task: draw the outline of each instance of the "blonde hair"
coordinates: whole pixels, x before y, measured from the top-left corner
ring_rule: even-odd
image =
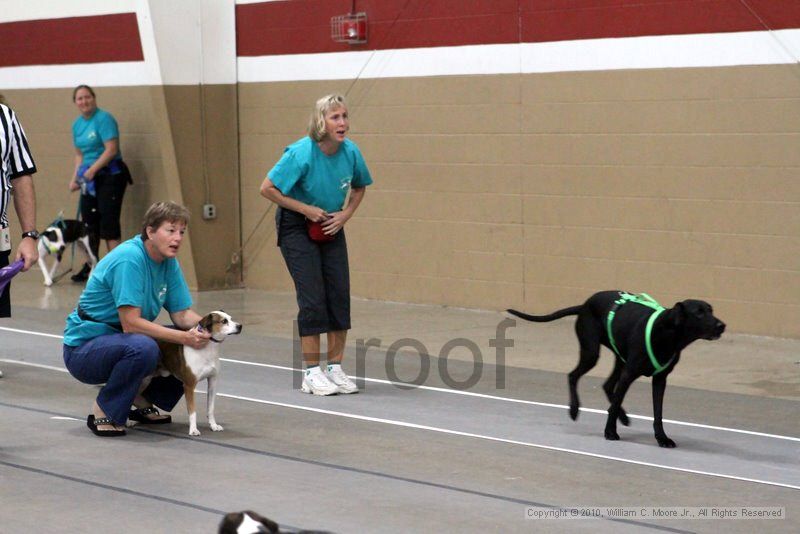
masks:
[[[142,241],[149,239],[147,232],[148,227],[157,229],[165,222],[181,222],[188,225],[190,214],[189,210],[183,206],[173,202],[158,202],[151,205],[145,214],[143,220],[141,234]]]
[[[337,93],[333,93],[320,98],[316,103],[309,121],[308,130],[308,134],[313,140],[318,142],[323,140],[326,135],[325,116],[330,110],[341,107],[348,107],[344,96]]]

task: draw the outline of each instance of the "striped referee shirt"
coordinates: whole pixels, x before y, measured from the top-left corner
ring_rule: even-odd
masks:
[[[7,211],[13,179],[21,176],[35,173],[36,169],[25,134],[14,112],[6,105],[0,103],[0,228],[6,228],[8,224]]]

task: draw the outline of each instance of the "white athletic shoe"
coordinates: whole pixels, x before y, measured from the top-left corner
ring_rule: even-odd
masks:
[[[339,394],[349,394],[358,393],[358,389],[356,385],[346,374],[342,369],[341,365],[333,364],[335,365],[328,365],[325,374],[330,381],[337,386]]]
[[[315,395],[326,396],[338,393],[339,389],[336,384],[332,383],[318,367],[313,369],[305,371],[301,388],[301,392]]]

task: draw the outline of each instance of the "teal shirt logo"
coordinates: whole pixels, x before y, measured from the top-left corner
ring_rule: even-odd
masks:
[[[162,306],[166,299],[167,288],[167,284],[163,284],[159,290],[158,295],[158,299]]]

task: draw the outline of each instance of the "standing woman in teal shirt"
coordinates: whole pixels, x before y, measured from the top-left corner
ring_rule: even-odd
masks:
[[[341,368],[347,333],[350,328],[350,291],[348,258],[344,227],[354,214],[372,180],[359,148],[346,137],[350,127],[346,102],[342,95],[332,94],[317,100],[309,125],[307,136],[287,147],[278,163],[269,171],[260,188],[261,195],[279,205],[276,217],[280,249],[295,285],[299,311],[297,319],[305,368],[301,391],[317,395],[347,394],[359,392],[356,385]],[[324,371],[320,367],[320,336],[324,332],[327,337],[327,365]]]
[[[90,244],[93,252],[98,259],[100,239],[106,240],[108,252],[119,245],[121,237],[120,216],[123,197],[127,184],[132,182],[130,174],[122,159],[119,140],[119,129],[116,121],[110,113],[97,107],[94,90],[86,85],[80,85],[73,92],[73,101],[80,112],[72,126],[73,141],[75,148],[75,166],[73,176],[69,184],[69,191],[81,190],[80,206],[81,218],[89,226]],[[88,277],[91,267],[86,263],[82,270],[72,277],[73,281],[85,281]]]

